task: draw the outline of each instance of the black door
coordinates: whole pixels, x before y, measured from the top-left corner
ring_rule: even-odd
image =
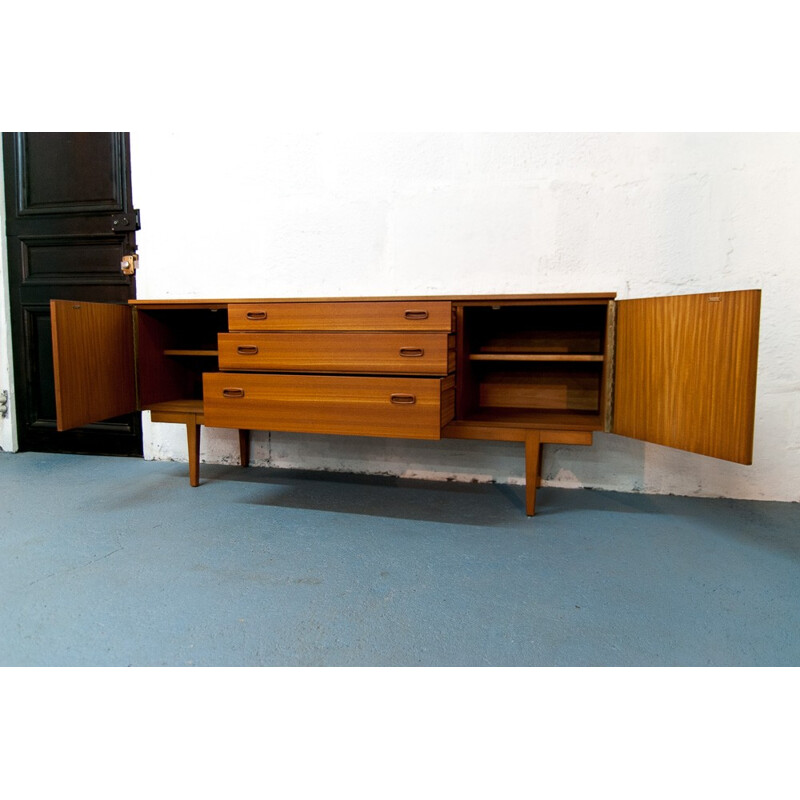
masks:
[[[138,213],[132,206],[129,133],[3,133],[3,141],[10,299],[18,441],[20,450],[126,455],[142,455],[140,415],[134,414],[64,432],[57,432],[49,300],[58,299],[124,303],[135,296],[135,277],[121,273],[122,257],[136,253],[135,231],[138,227]]]

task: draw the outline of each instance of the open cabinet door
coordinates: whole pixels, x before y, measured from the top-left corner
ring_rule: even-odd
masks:
[[[52,333],[58,431],[62,431],[133,412],[137,408],[134,368],[133,310],[130,306],[78,301],[51,300]]]
[[[744,464],[752,463],[760,300],[760,290],[739,291],[618,301],[617,305],[613,432],[625,436]]]

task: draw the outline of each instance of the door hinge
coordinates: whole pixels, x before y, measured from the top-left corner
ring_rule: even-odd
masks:
[[[3,390],[0,394],[0,417],[2,418],[7,417],[8,413],[8,390]]]
[[[138,267],[138,262],[139,258],[137,254],[124,255],[121,261],[121,272],[125,275],[134,275]]]
[[[141,229],[140,218],[140,213],[139,209],[133,209],[131,212],[113,215],[111,219],[112,223],[112,230],[115,232],[124,232],[137,231]]]

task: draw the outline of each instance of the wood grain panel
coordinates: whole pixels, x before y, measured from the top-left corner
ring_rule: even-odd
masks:
[[[455,376],[453,375],[442,381],[442,385],[440,405],[441,408],[440,419],[441,428],[445,426],[453,420],[455,415]]]
[[[300,375],[272,375],[205,373],[204,378],[204,403],[206,424],[215,427],[284,431],[289,432],[376,436],[399,438],[439,439],[442,424],[441,405],[442,392],[453,388],[454,379]]]
[[[569,411],[598,411],[600,400],[600,373],[596,371],[571,371],[542,369],[528,373],[499,372],[491,373],[479,384],[479,407],[545,409]]]
[[[136,411],[132,309],[128,306],[98,303],[52,300],[51,305],[52,330],[58,431],[62,431]]]
[[[745,464],[752,464],[752,457],[760,299],[760,290],[743,291],[619,301],[617,305],[617,329],[613,431],[621,435]]]
[[[505,428],[529,428],[560,430],[599,431],[603,429],[603,420],[599,413],[588,411],[565,411],[561,410],[487,407],[476,411],[467,419],[458,419],[459,423],[488,427]]]
[[[486,342],[480,345],[479,353],[524,353],[555,354],[595,354],[603,352],[602,329],[588,331],[566,330],[551,331],[547,330],[534,330],[503,333],[488,336]],[[531,324],[535,324],[535,318]]]
[[[454,349],[454,338],[445,333],[319,333],[247,333],[219,334],[219,365],[222,370],[364,373],[415,374],[446,375],[451,369],[451,344]]]
[[[282,302],[252,303],[234,303],[229,306],[229,331],[403,331],[407,330],[424,331],[450,331],[452,327],[452,316],[451,303],[446,301],[403,301],[378,302],[312,302],[304,303]]]
[[[469,421],[458,420],[450,423],[443,429],[442,434],[443,438],[524,442],[531,429],[527,427],[500,426]],[[569,430],[549,429],[537,426],[541,443],[549,443],[579,445],[592,445],[592,430]]]
[[[169,413],[180,414],[194,414],[202,417],[204,411],[202,399],[180,399],[155,403],[147,406],[143,406],[143,410],[149,410],[153,414]]]

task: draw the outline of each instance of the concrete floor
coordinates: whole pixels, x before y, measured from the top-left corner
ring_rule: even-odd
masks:
[[[592,491],[541,489],[537,517],[525,518],[522,487],[428,482],[202,465],[200,488],[189,488],[186,464],[86,456],[0,453],[0,666],[791,666],[800,666],[800,504],[651,496]]]

